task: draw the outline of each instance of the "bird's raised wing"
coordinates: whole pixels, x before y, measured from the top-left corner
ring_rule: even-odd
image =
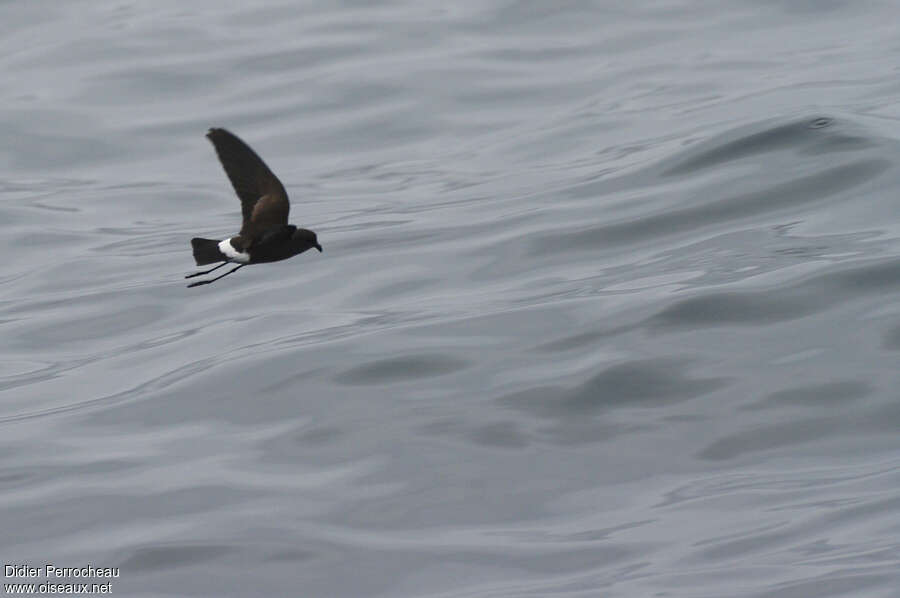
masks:
[[[213,143],[220,161],[233,187],[241,202],[243,222],[241,233],[250,242],[268,229],[287,225],[290,205],[286,192],[282,184],[255,152],[237,136],[222,128],[211,128],[206,136]]]

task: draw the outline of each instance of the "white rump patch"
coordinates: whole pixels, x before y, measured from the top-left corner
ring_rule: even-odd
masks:
[[[225,239],[219,243],[218,247],[220,252],[226,256],[230,260],[235,262],[244,264],[249,263],[250,257],[248,253],[238,252],[231,244],[230,239]]]

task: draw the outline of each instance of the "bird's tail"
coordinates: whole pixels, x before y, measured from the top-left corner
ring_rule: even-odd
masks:
[[[217,262],[228,261],[227,257],[219,251],[219,241],[215,240],[200,238],[192,238],[191,242],[193,253],[197,266],[205,265]]]

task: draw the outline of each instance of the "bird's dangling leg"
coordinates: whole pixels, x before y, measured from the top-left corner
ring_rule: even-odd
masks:
[[[190,288],[203,285],[210,284],[230,274],[235,272],[247,264],[241,264],[229,271],[212,279],[208,280],[195,282],[188,285],[188,288]]]

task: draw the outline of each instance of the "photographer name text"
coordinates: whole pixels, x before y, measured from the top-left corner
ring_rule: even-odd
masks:
[[[78,567],[59,567],[52,564],[37,566],[6,564],[4,568],[5,578],[45,578],[49,579],[62,578],[119,578],[119,567],[97,567],[90,565]]]

